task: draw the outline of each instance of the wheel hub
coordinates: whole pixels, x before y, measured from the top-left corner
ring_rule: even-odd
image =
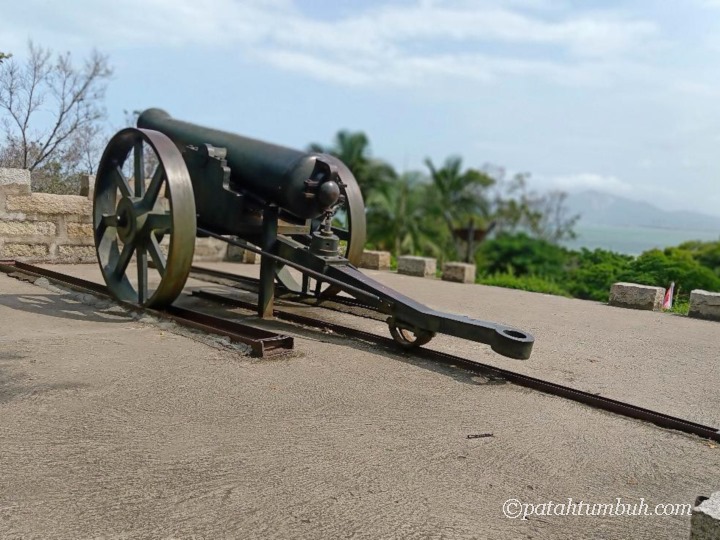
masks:
[[[127,197],[123,197],[118,204],[116,212],[117,220],[117,230],[118,236],[123,243],[135,243],[139,233],[143,228],[147,217],[147,213],[141,206],[141,198],[136,201]]]

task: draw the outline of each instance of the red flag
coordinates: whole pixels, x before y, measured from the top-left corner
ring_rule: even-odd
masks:
[[[672,307],[675,283],[672,281],[670,286],[666,292],[664,299],[662,309],[671,309]]]

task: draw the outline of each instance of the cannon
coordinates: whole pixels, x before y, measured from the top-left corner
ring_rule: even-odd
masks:
[[[425,345],[438,332],[490,345],[495,352],[511,358],[528,359],[535,339],[529,333],[507,326],[436,311],[370,278],[358,269],[365,242],[365,210],[361,191],[350,169],[338,159],[326,154],[299,151],[175,119],[162,109],[148,109],[138,116],[137,127],[122,129],[109,140],[97,169],[93,209],[94,237],[99,264],[108,289],[118,299],[147,307],[162,308],[170,305],[182,291],[191,270],[196,236],[213,237],[261,254],[258,306],[259,317],[272,318],[276,283],[292,291],[315,298],[319,303],[342,292],[385,317],[392,337],[404,349]],[[302,279],[298,281],[289,269],[299,270]],[[149,271],[159,274],[149,281]],[[130,280],[136,267],[136,280]]]

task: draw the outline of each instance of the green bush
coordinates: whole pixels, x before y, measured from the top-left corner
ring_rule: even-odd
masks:
[[[500,234],[495,239],[485,242],[478,251],[477,259],[479,283],[601,301],[606,301],[612,284],[619,281],[626,281],[655,286],[668,287],[673,280],[676,284],[677,297],[681,302],[687,299],[691,290],[696,289],[720,291],[720,242],[689,242],[663,250],[650,250],[637,257],[628,256],[601,249],[573,251],[521,234]]]
[[[484,242],[480,247],[476,256],[476,264],[480,275],[511,274],[518,276],[532,275],[551,279],[563,276],[568,258],[568,250],[540,239],[532,238],[523,233],[513,235],[506,233],[501,233],[495,239]]]
[[[511,273],[500,273],[489,276],[481,277],[476,280],[476,283],[493,286],[523,290],[528,291],[569,297],[571,296],[568,292],[555,282],[536,276],[517,276]]]
[[[600,249],[591,251],[584,248],[579,252],[574,252],[570,258],[566,281],[566,287],[572,296],[583,299],[606,301],[612,284],[618,281],[621,274],[627,271],[633,259],[632,257]]]
[[[677,249],[689,252],[697,262],[713,271],[716,275],[720,276],[720,241],[712,242],[691,241],[679,245]]]
[[[702,289],[712,291],[720,291],[720,277],[695,259],[690,251],[678,248],[668,248],[663,251],[655,249],[643,253],[630,263],[629,268],[618,276],[620,280],[648,285],[668,287],[673,280],[676,284],[676,292],[680,298],[688,298],[691,290],[696,289]]]

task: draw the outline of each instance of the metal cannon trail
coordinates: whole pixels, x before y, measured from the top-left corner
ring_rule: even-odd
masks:
[[[276,281],[287,290],[313,295],[319,304],[342,291],[387,317],[390,334],[403,348],[417,347],[428,343],[437,332],[490,345],[495,352],[516,359],[528,359],[535,339],[528,333],[508,326],[435,311],[368,277],[357,269],[365,242],[365,209],[360,189],[351,171],[339,160],[326,154],[306,153],[177,120],[158,108],[142,112],[135,128],[122,129],[108,143],[97,171],[93,216],[95,242],[102,272],[110,292],[120,300],[154,308],[168,307],[181,292],[190,272],[196,236],[211,236],[262,255],[257,311],[261,317],[272,317]],[[159,285],[150,288],[147,272],[153,268],[159,273]],[[127,277],[134,265],[137,271],[137,286]],[[298,270],[303,278],[298,282],[288,269]],[[341,220],[346,226],[335,226]]]

